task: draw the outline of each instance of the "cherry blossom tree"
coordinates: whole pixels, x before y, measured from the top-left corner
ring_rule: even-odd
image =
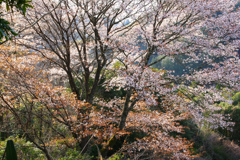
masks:
[[[77,100],[88,102],[91,107],[81,108],[76,110],[77,119],[74,124],[74,137],[83,143],[84,148],[92,140],[97,137],[96,143],[102,143],[107,140],[106,148],[111,145],[109,140],[120,137],[136,130],[141,131],[147,134],[144,138],[140,138],[132,143],[123,144],[121,149],[128,152],[130,157],[142,151],[152,150],[156,157],[164,155],[177,159],[187,159],[192,157],[189,151],[190,143],[179,137],[171,137],[168,133],[175,132],[183,133],[183,127],[176,122],[191,117],[199,124],[206,123],[212,128],[223,127],[229,128],[233,124],[226,121],[226,117],[215,112],[220,109],[213,104],[217,101],[227,101],[221,94],[221,88],[228,91],[240,89],[240,62],[237,52],[239,46],[240,22],[239,10],[235,8],[238,0],[186,0],[182,1],[174,0],[136,0],[132,1],[124,0],[119,1],[115,0],[66,0],[59,3],[55,1],[44,0],[33,2],[34,9],[29,12],[25,19],[29,24],[36,23],[33,27],[17,39],[18,43],[33,50],[52,65],[47,70],[52,77],[57,74],[67,80],[71,90],[76,96],[75,103],[81,103]],[[172,74],[163,68],[158,70],[151,67],[169,57],[178,64],[178,56],[186,57],[181,64],[189,71],[180,77]],[[103,87],[108,91],[124,90],[124,97],[115,97],[109,100],[97,95],[99,87]],[[187,66],[189,62],[194,63],[199,67]],[[150,62],[151,57],[160,57]],[[47,104],[56,105],[48,100]],[[74,104],[69,104],[73,108],[77,109]],[[40,22],[35,20],[42,16]],[[84,115],[89,118],[80,118]],[[120,63],[118,67],[113,64]],[[50,13],[43,17],[44,13]],[[220,89],[215,86],[220,85]]]
[[[187,118],[188,114],[182,114],[178,116],[174,116],[172,112],[161,113],[149,111],[142,115],[142,110],[146,111],[146,104],[140,100],[136,105],[136,112],[129,115],[128,129],[126,131],[120,130],[116,125],[120,119],[121,109],[113,105],[111,100],[110,104],[99,101],[99,105],[106,108],[100,108],[77,100],[74,94],[67,91],[66,88],[53,86],[48,79],[48,75],[39,64],[44,63],[45,59],[40,58],[39,56],[33,53],[27,53],[23,49],[22,55],[11,54],[11,48],[2,46],[1,49],[1,85],[0,99],[1,105],[1,112],[5,114],[3,121],[7,126],[1,126],[5,131],[13,133],[19,131],[25,135],[27,139],[34,143],[40,149],[45,153],[47,159],[52,159],[51,152],[52,145],[56,139],[62,139],[64,145],[71,148],[85,137],[94,137],[94,143],[98,144],[102,144],[113,137],[120,137],[129,134],[133,129],[137,131],[144,126],[144,132],[151,133],[151,136],[145,137],[150,140],[153,136],[161,141],[166,146],[157,146],[155,142],[147,143],[142,140],[138,143],[124,145],[122,149],[124,151],[131,149],[129,155],[133,156],[132,148],[138,146],[144,149],[140,144],[148,145],[149,150],[158,147],[160,148],[164,155],[168,156],[175,152],[174,157],[192,157],[188,149],[191,145],[191,143],[179,137],[173,138],[164,133],[158,132],[159,126],[162,126],[164,130],[181,132],[184,129],[176,121]],[[173,151],[177,149],[187,151],[184,154]],[[125,101],[118,99],[118,106]],[[68,139],[70,133],[75,140]],[[7,121],[11,118],[11,124]],[[140,114],[142,119],[137,118]],[[150,121],[153,125],[148,125]],[[61,129],[64,125],[65,130]],[[13,53],[16,52],[14,47]],[[22,51],[18,49],[18,53]]]

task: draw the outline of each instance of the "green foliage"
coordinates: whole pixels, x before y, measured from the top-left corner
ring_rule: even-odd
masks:
[[[224,86],[219,84],[218,84],[215,86],[217,87],[215,88],[220,90],[224,88]]]
[[[9,34],[17,35],[17,34],[10,26],[9,27],[10,23],[4,19],[0,18],[0,40],[1,42],[3,37],[7,40],[9,39],[7,38],[11,35]]]
[[[193,148],[190,150],[195,154],[199,154],[201,158],[206,159],[227,160],[232,160],[239,159],[240,155],[240,147],[239,147],[235,144],[229,140],[224,139],[219,133],[210,129],[205,125],[200,128],[199,128],[191,119],[187,120],[180,121],[180,124],[184,126],[184,134],[179,134],[184,138],[185,138],[194,142]],[[222,105],[229,106],[228,103],[221,103]]]
[[[27,8],[30,7],[32,8],[31,4],[30,6],[31,0],[0,0],[0,5],[3,3],[7,4],[6,5],[6,9],[7,11],[11,10],[11,12],[14,7],[18,9],[20,11],[21,11],[22,14],[25,15],[26,11]]]
[[[107,159],[109,160],[122,160],[124,157],[125,156],[120,154],[116,154],[111,157]]]
[[[175,71],[174,75],[181,75],[185,72],[186,68],[185,67],[182,63],[182,61],[184,58],[180,56],[176,56],[175,58],[176,58],[174,62],[171,58],[172,57],[167,57],[162,60],[159,62],[153,65],[153,68],[168,70],[170,70]],[[163,56],[160,56],[156,57],[152,57],[150,61],[150,63],[152,63],[162,58],[163,58]]]
[[[202,127],[200,131],[199,130],[199,135],[201,139],[203,145],[202,146],[199,150],[202,154],[202,157],[206,159],[226,160],[235,160],[240,159],[240,147],[235,144],[232,142],[222,137],[217,133],[206,127]]]
[[[4,141],[0,141],[0,157],[2,157],[4,153],[4,151],[8,141],[9,141],[11,138],[14,143],[15,149],[16,147],[18,159],[35,160],[41,160],[45,159],[44,153],[39,149],[35,147],[33,143],[30,142],[25,140],[24,138],[14,137],[10,137]]]
[[[218,130],[221,134],[229,138],[234,141],[239,145],[240,145],[240,136],[239,138],[240,132],[240,104],[239,106],[240,98],[240,92],[238,92],[232,97],[233,103],[231,106],[229,103],[225,102],[221,102],[220,101],[219,106],[223,108],[221,112],[223,114],[225,114],[230,115],[231,121],[236,123],[235,124],[233,127],[233,131],[232,132],[228,130],[220,128]],[[227,95],[229,95],[228,93]]]
[[[235,125],[233,126],[233,130],[232,132],[228,130],[219,128],[218,131],[223,135],[229,138],[234,141],[240,145],[240,136],[239,138],[240,132],[240,107],[239,105],[233,106],[235,105],[229,105],[229,104],[225,102],[221,102],[219,105],[223,107],[222,113],[227,114],[229,114],[232,120],[230,121],[235,122]]]
[[[225,109],[230,109],[231,111],[231,105],[229,103],[225,102],[221,102],[220,101],[219,106]]]
[[[108,91],[105,90],[107,89],[103,86],[101,87],[99,87],[99,91],[101,91],[99,95],[99,97],[104,99],[108,101],[109,100],[114,98],[115,97],[124,97],[126,95],[126,91],[123,90],[125,89],[120,89],[117,87],[112,87],[114,88]],[[117,76],[117,73],[114,71],[107,70],[106,73],[105,77],[101,82],[102,85],[106,80],[112,79],[112,78]],[[119,62],[121,61],[116,61],[113,65],[113,69],[116,70],[114,69],[119,69],[123,67],[124,67],[123,63]]]
[[[117,61],[117,62],[113,64],[113,68],[116,69],[121,69],[119,68],[124,67],[124,64],[119,61]]]
[[[31,4],[30,6],[31,0],[0,0],[0,6],[4,3],[6,6],[6,11],[12,11],[13,13],[13,8],[15,8],[19,11],[25,16],[26,10],[27,12],[27,8],[32,8]],[[9,39],[11,35],[17,35],[17,33],[10,27],[10,23],[6,20],[2,18],[2,12],[0,12],[0,41],[2,41],[4,37],[7,41]],[[0,7],[1,9],[2,11],[2,7]]]
[[[236,106],[239,102],[240,104],[240,92],[237,92],[232,98],[234,106],[235,104]]]
[[[80,152],[75,149],[73,149],[69,148],[66,153],[65,156],[57,160],[88,160],[92,159],[92,157],[87,155],[81,155],[78,153]]]

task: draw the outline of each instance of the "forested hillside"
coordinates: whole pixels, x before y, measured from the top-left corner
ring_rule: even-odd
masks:
[[[0,157],[7,160],[14,156],[18,159],[54,160],[97,159],[119,160],[136,159],[147,159],[151,160],[166,159],[193,159],[236,160],[240,159],[240,141],[239,137],[240,129],[240,59],[239,54],[240,38],[240,13],[238,0],[117,0],[11,0],[0,0],[0,126]]]

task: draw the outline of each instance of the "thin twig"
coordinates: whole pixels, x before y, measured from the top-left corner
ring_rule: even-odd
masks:
[[[92,136],[90,138],[81,151],[80,154],[81,155],[84,150],[89,143],[91,139],[92,139],[94,134],[92,134]],[[96,131],[95,130],[95,132],[96,132]]]

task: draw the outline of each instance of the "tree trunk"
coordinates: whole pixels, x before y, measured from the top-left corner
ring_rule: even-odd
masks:
[[[126,98],[125,102],[121,117],[120,121],[119,126],[118,126],[120,130],[124,130],[123,129],[125,126],[126,121],[129,111],[129,105],[131,94],[131,89],[128,91],[127,92]]]
[[[67,73],[70,86],[70,87],[72,91],[72,92],[76,93],[78,101],[79,99],[80,101],[80,94],[75,82],[73,76],[72,77],[72,73],[69,69],[67,72]]]

